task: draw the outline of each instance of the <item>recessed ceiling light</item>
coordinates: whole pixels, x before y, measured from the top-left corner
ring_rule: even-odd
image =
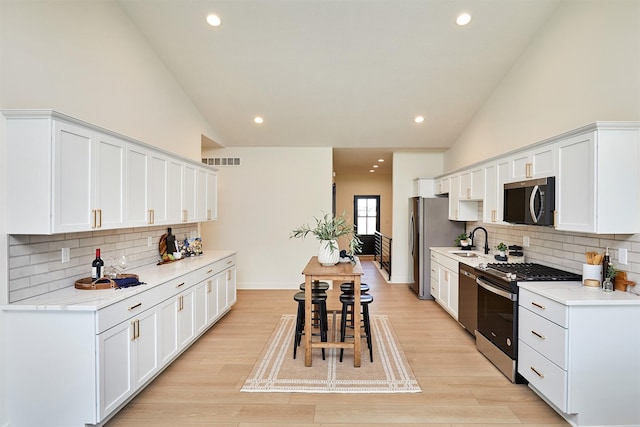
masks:
[[[371,173],[375,172],[375,170],[371,169],[368,171]]]
[[[376,168],[380,167],[378,166],[380,165],[374,165],[371,167]]]
[[[256,117],[255,117],[253,121],[255,121],[253,122],[257,124],[261,124],[265,121],[264,120],[262,117],[258,116]]]
[[[386,161],[385,160],[381,158],[382,159],[378,159],[378,162],[382,163],[382,162]]]
[[[208,24],[214,27],[217,27],[221,25],[221,21],[220,17],[214,14],[209,14],[206,19]]]
[[[467,13],[463,13],[459,15],[456,20],[457,25],[462,26],[468,25],[471,20],[471,15]]]
[[[417,116],[414,118],[414,122],[417,123],[422,123],[424,121],[424,117],[422,116]]]

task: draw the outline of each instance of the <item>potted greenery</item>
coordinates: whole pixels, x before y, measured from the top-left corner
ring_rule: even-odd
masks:
[[[466,232],[465,232],[457,236],[455,240],[456,246],[463,247],[461,248],[466,248],[470,243],[469,238]]]
[[[508,249],[507,245],[502,242],[500,242],[496,247],[497,251],[498,250],[501,257],[504,257],[507,249]]]
[[[361,251],[362,242],[356,235],[354,225],[347,222],[345,217],[346,213],[344,211],[341,215],[334,217],[329,214],[325,214],[322,218],[313,217],[316,222],[314,227],[305,224],[292,230],[290,238],[304,238],[310,233],[314,235],[321,243],[318,257],[318,261],[323,265],[334,265],[339,261],[340,253],[337,240],[342,236],[346,236],[349,240],[349,249],[347,253],[352,256]]]

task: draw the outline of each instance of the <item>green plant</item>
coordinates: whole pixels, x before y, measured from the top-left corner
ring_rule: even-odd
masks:
[[[292,230],[290,238],[304,238],[310,233],[314,235],[319,240],[335,241],[342,236],[346,236],[349,240],[349,250],[347,251],[351,256],[361,252],[362,242],[356,235],[354,225],[349,223],[345,218],[346,212],[344,212],[340,215],[335,217],[329,214],[325,214],[322,218],[313,217],[316,223],[313,228],[308,224],[304,224]],[[330,247],[332,251],[338,249],[336,245],[331,242]]]
[[[503,252],[507,250],[508,249],[507,245],[502,242],[500,242],[496,247],[497,250]]]
[[[614,279],[617,272],[617,270],[613,264],[611,263],[610,262],[606,272],[606,277],[612,280]]]
[[[461,245],[461,241],[466,241],[468,238],[468,236],[466,232],[465,232],[456,237],[455,242],[456,246],[460,246]]]

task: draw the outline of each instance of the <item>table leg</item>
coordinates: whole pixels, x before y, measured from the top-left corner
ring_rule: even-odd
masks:
[[[360,351],[361,343],[360,333],[361,331],[361,306],[360,302],[361,286],[361,279],[359,275],[356,275],[353,280],[354,290],[354,305],[353,310],[354,332],[354,367],[361,367],[361,349]]]
[[[312,367],[312,348],[311,344],[312,340],[312,281],[311,276],[305,274],[305,316],[304,333],[305,355],[305,367]]]

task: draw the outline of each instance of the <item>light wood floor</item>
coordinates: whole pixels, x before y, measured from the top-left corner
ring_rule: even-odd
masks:
[[[433,301],[421,301],[404,285],[386,283],[372,262],[364,261],[365,275],[362,282],[368,283],[375,298],[371,308],[371,314],[385,314],[389,316],[413,371],[423,391],[416,394],[318,394],[296,393],[242,393],[240,389],[255,363],[273,329],[283,313],[295,314],[296,306],[292,298],[294,290],[239,290],[237,303],[232,310],[110,421],[107,427],[130,426],[174,426],[181,425],[253,427],[264,426],[347,426],[384,425],[456,427],[521,426],[567,426],[564,421],[526,386],[512,384],[476,350],[473,338]]]

